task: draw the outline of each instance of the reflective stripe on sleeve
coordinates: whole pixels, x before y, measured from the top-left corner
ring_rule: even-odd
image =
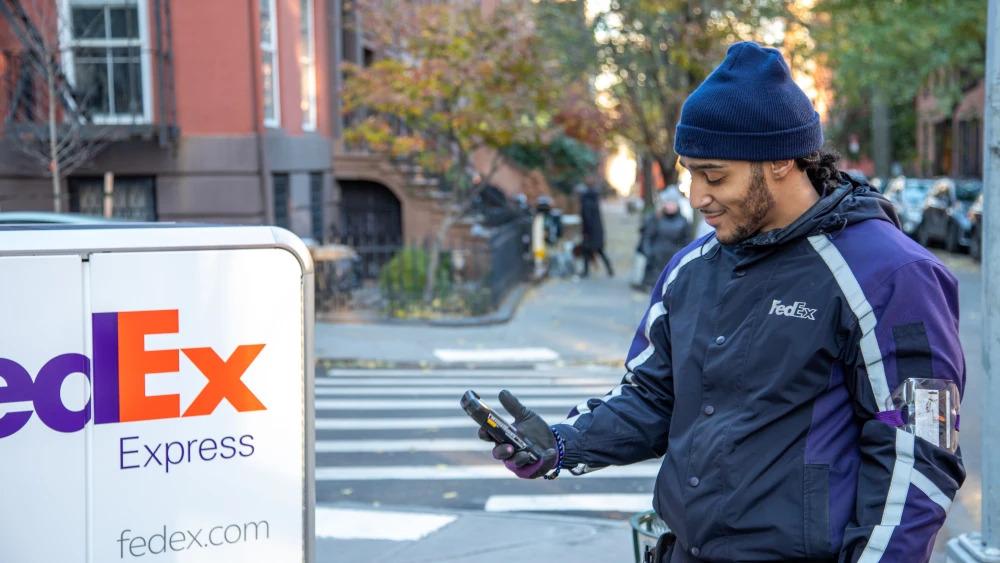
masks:
[[[897,429],[896,434],[895,449],[896,459],[894,464],[889,488],[886,499],[881,523],[874,527],[858,563],[876,563],[880,561],[887,548],[894,529],[900,524],[910,485],[913,478],[914,452],[914,445],[915,437],[910,433]]]
[[[840,252],[826,235],[815,235],[807,239],[827,265],[848,302],[851,309],[858,321],[861,332],[860,348],[876,406],[877,411],[886,410],[890,394],[881,353],[875,332],[876,324],[875,314],[856,278]]]

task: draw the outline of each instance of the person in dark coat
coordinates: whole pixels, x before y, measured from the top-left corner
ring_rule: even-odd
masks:
[[[668,528],[647,560],[662,563],[841,562],[926,563],[966,474],[958,444],[959,398],[966,383],[966,364],[959,336],[959,281],[938,258],[904,234],[891,202],[863,182],[837,170],[837,156],[824,150],[821,121],[806,94],[797,86],[780,51],[744,41],[731,47],[725,59],[685,101],[674,137],[674,149],[691,175],[691,203],[715,230],[679,251],[659,276],[628,351],[622,383],[604,395],[581,401],[562,423],[550,424],[505,389],[499,396],[525,446],[495,442],[492,455],[520,478],[558,478],[560,470],[576,475],[652,460],[659,465],[652,506]]]
[[[691,241],[690,232],[690,225],[680,211],[680,193],[675,189],[667,189],[660,195],[660,206],[656,214],[648,218],[642,229],[642,238],[640,249],[647,259],[643,283],[645,287],[650,288],[654,285],[660,273],[673,256]]]
[[[614,275],[612,266],[604,251],[604,244],[605,240],[603,223],[601,215],[599,197],[597,191],[592,187],[586,184],[580,184],[577,188],[580,199],[582,230],[583,240],[581,246],[583,261],[583,268],[582,277],[588,277],[590,262],[594,261],[597,257],[601,258],[609,276]]]

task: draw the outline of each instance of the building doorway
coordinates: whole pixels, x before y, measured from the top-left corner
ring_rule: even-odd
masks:
[[[341,191],[339,231],[335,237],[337,241],[355,248],[361,260],[362,276],[366,278],[377,277],[381,267],[395,255],[403,245],[402,214],[401,202],[389,189],[380,183],[360,180],[338,180]]]

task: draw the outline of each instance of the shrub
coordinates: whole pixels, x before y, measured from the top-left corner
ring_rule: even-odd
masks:
[[[426,274],[430,259],[430,254],[421,248],[411,247],[405,247],[383,266],[379,275],[380,288],[385,296],[391,300],[418,300],[422,298],[426,282]],[[436,275],[435,294],[439,295],[448,290],[451,279],[451,265],[450,254],[442,251]]]

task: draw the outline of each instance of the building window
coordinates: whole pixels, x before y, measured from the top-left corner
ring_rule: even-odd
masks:
[[[68,47],[64,61],[66,71],[82,101],[83,109],[90,112],[97,123],[133,123],[150,121],[150,81],[145,0],[70,0],[62,4],[68,24],[62,31],[62,40]]]
[[[355,12],[355,0],[342,0],[341,9],[341,29],[342,57],[344,61],[357,64],[360,63],[357,50],[358,42],[357,40],[359,27],[357,14]]]
[[[952,156],[952,128],[950,120],[946,119],[934,124],[934,163],[932,172],[934,176],[942,175],[949,176],[954,174]]]
[[[137,221],[157,221],[155,178],[151,176],[117,176],[114,180],[112,195],[112,217]],[[104,187],[104,177],[70,177],[68,182],[70,205],[70,211],[87,215],[103,216],[105,200]]]
[[[272,177],[274,201],[274,225],[286,229],[290,229],[290,201],[289,174],[285,173],[274,173]]]
[[[982,171],[983,151],[981,122],[977,119],[959,121],[959,135],[960,165],[959,176],[967,178],[982,178]]]
[[[313,11],[314,7],[314,0],[300,0],[300,55],[299,59],[300,73],[300,105],[303,117],[302,128],[306,131],[314,131],[316,127],[317,93],[316,75],[314,17]]]
[[[260,0],[260,24],[262,65],[261,69],[263,86],[264,124],[270,127],[280,127],[280,106],[278,60],[277,14],[275,0]]]
[[[933,123],[927,122],[924,128],[924,135],[926,151],[925,152],[924,166],[922,171],[924,176],[929,176],[933,175],[933,164],[935,157],[935,151],[937,150],[935,146],[935,141],[933,133]]]
[[[323,243],[324,237],[323,180],[323,172],[314,172],[309,174],[310,200],[310,209],[312,232],[312,238],[318,243]]]

